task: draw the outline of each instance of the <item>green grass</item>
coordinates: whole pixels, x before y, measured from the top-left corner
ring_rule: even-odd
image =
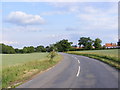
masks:
[[[34,60],[38,60],[47,59],[47,57],[48,53],[33,53],[29,54],[0,54],[1,57],[2,55],[2,67],[6,67],[15,65],[19,65],[26,62]]]
[[[93,50],[79,51],[70,51],[66,53],[81,55],[96,59],[104,62],[118,69],[120,69],[120,57],[118,57],[118,53],[120,49],[112,49],[108,50]]]
[[[11,87],[15,87],[16,85],[14,84],[19,83],[19,84],[29,79],[36,74],[41,72],[53,66],[60,61],[61,57],[61,55],[57,55],[53,60],[54,61],[50,62],[50,58],[46,57],[48,56],[48,53],[33,53],[29,54],[13,54],[3,55],[3,59],[1,60],[4,60],[4,63],[2,71],[2,88],[6,88],[10,86]],[[9,59],[10,57],[10,61]]]
[[[93,50],[81,51],[75,51],[77,52],[86,53],[97,54],[101,55],[105,55],[113,57],[118,57],[118,49],[113,49],[109,50]]]

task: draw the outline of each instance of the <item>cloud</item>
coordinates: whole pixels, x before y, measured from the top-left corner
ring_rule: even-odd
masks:
[[[79,22],[82,22],[82,24],[84,28],[84,29],[91,30],[89,29],[94,30],[92,29],[97,30],[110,30],[108,31],[113,30],[117,30],[118,28],[118,24],[117,20],[118,18],[117,14],[118,16],[117,7],[112,7],[108,9],[103,10],[98,8],[92,7],[87,7],[83,10],[85,11],[84,13],[80,13],[77,15],[75,15],[79,18]]]
[[[68,12],[64,11],[51,11],[47,12],[44,12],[39,15],[51,15],[62,14],[66,14]]]
[[[85,30],[106,30],[108,31],[113,30],[117,30],[118,28],[118,21],[117,23],[118,15],[117,17],[118,13],[118,10],[117,3],[108,3],[108,7],[106,4],[106,7],[103,5],[105,8],[100,8],[99,3],[95,3],[89,4],[91,3],[74,3],[76,2],[72,3],[64,2],[59,3],[57,2],[53,2],[55,3],[50,3],[48,4],[58,9],[57,10],[57,11],[52,12],[52,11],[48,13],[46,12],[47,15],[65,14],[69,13],[70,14],[74,14],[77,19],[78,24],[79,22],[80,28],[80,29]],[[73,28],[69,28],[71,27],[67,28],[64,30],[71,31],[76,30]],[[97,4],[98,4],[98,6],[94,5],[92,4]]]
[[[68,31],[75,31],[79,29],[77,28],[67,27],[65,30]]]
[[[14,41],[0,41],[0,43],[3,43],[8,45],[13,44],[20,44],[18,42]]]
[[[11,31],[9,32],[14,31],[22,32],[20,31],[25,32],[27,32],[25,31],[30,32],[40,32],[45,29],[39,27],[35,27],[27,26],[28,27],[16,26],[18,27],[8,28],[3,28],[3,32],[6,31]]]
[[[25,26],[28,25],[40,25],[45,23],[45,21],[42,17],[38,15],[34,15],[28,14],[24,12],[20,11],[15,11],[17,12],[11,12],[8,16],[6,21],[9,23],[13,23],[13,24]]]

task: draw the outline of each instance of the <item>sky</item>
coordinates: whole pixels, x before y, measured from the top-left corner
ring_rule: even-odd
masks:
[[[0,32],[2,32],[2,39],[0,42],[9,45],[13,46],[15,48],[21,48],[25,46],[35,46],[42,45],[46,46],[54,43],[58,41],[63,39],[67,39],[72,42],[73,42],[74,45],[77,44],[80,37],[91,37],[91,39],[99,38],[102,40],[102,44],[114,42],[112,43],[116,43],[118,40],[118,3],[116,2],[3,2],[1,3],[2,7],[0,7],[0,17],[2,17],[2,22],[0,22],[1,29]]]

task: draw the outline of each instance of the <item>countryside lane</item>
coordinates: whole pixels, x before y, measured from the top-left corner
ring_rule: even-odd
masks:
[[[18,88],[118,88],[118,71],[115,69],[111,67],[104,63],[97,60],[82,56],[69,54],[61,53],[62,54],[64,58],[61,62],[51,69],[46,72],[43,73],[39,75],[33,79],[17,87]]]

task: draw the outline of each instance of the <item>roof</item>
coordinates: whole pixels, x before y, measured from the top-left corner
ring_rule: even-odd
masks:
[[[117,46],[116,43],[106,43],[105,46],[108,47],[112,47]]]

